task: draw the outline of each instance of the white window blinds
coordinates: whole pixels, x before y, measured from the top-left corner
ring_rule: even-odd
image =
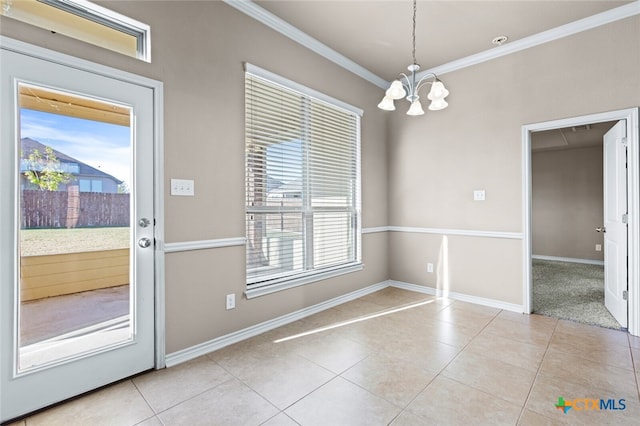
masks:
[[[245,76],[246,126],[246,187],[247,283],[249,288],[265,286],[311,276],[360,263],[360,172],[359,137],[360,114],[285,86],[280,78],[277,83],[248,71]]]

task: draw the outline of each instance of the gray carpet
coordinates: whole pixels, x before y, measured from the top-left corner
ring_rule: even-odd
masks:
[[[604,266],[533,259],[532,277],[533,281],[533,297],[534,313],[567,320],[614,329],[622,329],[620,325],[609,312],[604,305]]]

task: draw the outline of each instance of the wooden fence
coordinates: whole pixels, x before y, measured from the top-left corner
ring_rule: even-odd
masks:
[[[129,284],[129,249],[110,250],[51,255],[21,257],[21,301],[25,301],[117,286]]]
[[[129,194],[101,193],[69,191],[57,191],[23,190],[21,198],[21,229],[40,228],[59,228],[129,226],[130,218],[130,199]]]

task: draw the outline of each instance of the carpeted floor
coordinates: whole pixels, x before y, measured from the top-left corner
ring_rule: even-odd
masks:
[[[604,266],[533,259],[533,297],[534,313],[614,329],[621,329],[620,325],[609,312],[604,305]]]

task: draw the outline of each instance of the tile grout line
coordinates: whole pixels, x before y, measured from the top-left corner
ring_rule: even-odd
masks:
[[[546,346],[545,351],[541,359],[537,369],[536,374],[528,392],[525,400],[517,420],[516,425],[519,424],[526,409],[528,403],[530,399],[532,391],[537,381],[540,374],[541,369],[546,357],[551,343],[558,327],[560,320],[556,318],[556,322],[552,333],[551,334]],[[551,419],[544,415],[542,416],[546,418]]]
[[[397,415],[392,418],[388,424],[390,424],[405,410],[382,396],[375,393],[370,390],[365,388],[359,384],[354,382],[343,376],[343,374],[372,356],[380,353],[380,349],[368,347],[374,352],[366,354],[368,355],[351,366],[338,373],[330,372],[335,374],[335,377],[320,386],[290,405],[288,408],[317,390],[321,387],[338,378],[340,378],[370,394],[373,396],[381,399],[393,406],[400,408],[400,410]],[[380,306],[385,310],[393,310],[394,306],[382,306],[377,303],[367,301]],[[407,298],[405,303],[401,303],[401,306],[417,302],[415,300]],[[298,355],[323,368],[326,368],[309,359],[303,355]],[[346,339],[359,344],[363,344],[363,343],[348,337],[343,337]],[[287,415],[283,409],[282,413]],[[373,314],[367,314],[363,316],[372,315]],[[428,383],[430,384],[433,379]]]
[[[282,409],[274,405],[271,401],[254,389],[248,384],[232,373],[223,366],[219,364],[219,365],[235,378],[272,405],[279,411],[279,413],[266,420],[263,424],[279,414],[283,414],[296,423],[299,424],[298,422],[288,415],[285,411],[329,383],[335,380],[339,377],[359,387],[374,396],[379,397],[370,391],[361,387],[361,386],[348,380],[348,379],[342,377],[342,373],[349,370],[352,366],[339,373],[334,372],[301,354],[295,353],[294,350],[293,354],[302,359],[312,363],[320,368],[322,368],[334,376],[322,383],[284,408]],[[374,302],[367,302],[369,303],[377,305],[384,309],[382,312],[393,308],[386,307]],[[364,359],[357,362],[354,366],[371,356],[369,353]],[[298,321],[304,322],[304,318]],[[363,316],[372,315],[370,314],[364,314]],[[387,399],[381,398],[390,403]],[[354,341],[353,340],[346,338],[348,340]],[[340,309],[337,306],[336,309]],[[353,341],[357,343],[361,342]]]
[[[323,386],[339,377],[340,378],[358,387],[364,391],[372,395],[385,401],[393,406],[400,408],[399,413],[390,420],[389,424],[393,423],[397,417],[401,415],[409,404],[415,400],[415,397],[407,404],[403,407],[401,407],[380,395],[378,395],[370,390],[363,387],[360,384],[353,382],[347,378],[341,375],[370,357],[375,354],[380,353],[380,349],[374,349],[374,353],[369,353],[367,356],[350,367],[339,373],[335,373],[332,371],[328,370],[336,376],[324,383],[298,400],[291,404],[288,408],[303,399]],[[416,397],[439,375],[439,371],[427,384],[424,388],[417,393]],[[386,310],[393,310],[394,307],[383,306],[373,302],[368,302],[380,306]],[[403,305],[411,304],[417,302],[415,300],[406,298],[407,302],[402,304]],[[437,310],[438,313],[451,306],[455,301]],[[302,355],[297,355],[323,368],[327,369]],[[346,337],[344,338],[356,343],[362,343],[360,342]],[[283,414],[287,415],[283,409],[282,411]],[[370,314],[366,314],[363,316],[372,315]]]
[[[404,411],[407,406],[416,398],[414,397],[408,404],[403,407],[400,407],[382,396],[372,392],[372,391],[363,387],[359,384],[352,381],[342,376],[343,374],[373,355],[373,353],[369,353],[366,357],[360,360],[350,367],[339,373],[334,373],[333,371],[327,370],[336,375],[333,378],[319,386],[315,389],[291,404],[288,408],[292,406],[309,395],[317,390],[321,387],[338,378],[340,378],[356,386],[375,397],[382,399],[391,405],[400,408],[400,410],[397,415],[392,418],[388,424],[392,424]],[[379,305],[378,303],[367,301],[368,302],[380,306],[385,310],[393,310],[393,307]],[[400,305],[405,305],[417,302],[412,299],[406,298],[406,302]],[[302,355],[297,355],[319,366],[326,369],[325,367],[321,366],[314,361],[307,358]],[[438,373],[429,382],[416,396],[420,394],[438,375]],[[346,339],[357,343],[362,343],[355,340],[345,337]],[[452,305],[443,306],[438,312]],[[380,349],[375,349],[374,352],[379,353]],[[289,417],[286,413],[282,410],[281,412]]]
[[[518,404],[495,395],[485,390],[460,381],[456,379],[444,376],[442,377],[467,387],[471,388],[479,392],[483,393],[492,397],[500,399],[506,403],[514,405],[518,406]],[[468,345],[492,323],[499,316],[501,312],[507,312],[501,309],[492,320],[475,335],[473,337],[462,349],[459,354],[456,355],[441,371],[437,376],[440,376],[441,372],[448,367],[448,365],[452,363]],[[511,365],[510,363],[499,360],[497,360],[505,363]],[[514,342],[521,343],[525,343],[516,341]],[[505,319],[506,322],[510,320]],[[493,359],[492,357],[487,359]]]
[[[192,400],[216,388],[233,380],[234,379],[240,380],[225,369],[232,377],[232,378],[228,379],[214,386],[212,386],[198,393],[193,395],[170,406],[160,411],[157,411],[149,404],[144,396],[143,397],[151,409],[154,413],[153,417],[157,417],[164,425],[164,423],[158,416],[161,414],[166,412],[184,403]],[[222,368],[224,369],[221,365],[217,364]],[[142,395],[141,391],[138,392]],[[212,359],[211,361],[215,363]]]
[[[134,426],[150,419],[155,417],[159,421],[164,425],[164,422],[157,417],[157,413],[151,405],[143,393],[132,378],[130,380],[132,384],[135,388],[138,393],[142,398],[153,413],[153,416],[152,416],[141,421],[133,425]]]
[[[640,403],[640,371],[636,367],[636,361],[640,366],[640,359],[636,360],[634,355],[634,349],[631,345],[631,335],[627,332],[627,340],[629,347],[632,365],[636,383],[636,388],[638,396],[638,400]],[[640,349],[638,351],[640,354]]]
[[[454,357],[439,370],[438,370],[436,375],[410,400],[392,420],[389,424],[390,426],[396,418],[406,411],[409,406],[415,401],[417,397],[429,387],[436,379],[436,378],[441,377],[442,372],[456,359],[457,359],[467,346],[493,322],[500,314],[504,310],[499,310],[491,319],[488,323],[477,332],[472,337],[465,345],[461,347]],[[454,301],[441,309],[436,312],[440,312],[450,307],[456,303],[455,299]],[[486,393],[488,393],[480,389],[479,391]],[[457,382],[456,380],[447,378],[447,379],[452,380]],[[469,386],[477,390],[475,387]],[[440,342],[444,344],[446,343]]]
[[[234,374],[222,365],[216,361],[209,358],[213,362],[217,364],[229,374],[236,380],[245,386],[276,409],[278,413],[263,422],[264,423],[279,414],[283,414],[288,416],[284,411],[289,408],[296,403],[307,396],[326,384],[333,380],[335,377],[323,383],[308,393],[292,403],[283,409],[281,409],[277,406],[269,399],[267,398],[251,386],[246,382]],[[293,354],[304,359],[307,359],[297,354]],[[330,373],[335,374],[331,370]],[[225,381],[225,383],[229,381]]]
[[[330,379],[324,382],[312,390],[291,403],[286,407],[282,409],[276,406],[268,399],[247,383],[235,375],[223,366],[219,364],[221,367],[235,378],[246,386],[277,409],[278,413],[263,422],[263,424],[279,414],[283,414],[296,423],[300,424],[288,415],[285,411],[327,384],[335,380],[339,377],[342,378],[342,373],[336,373],[330,370],[305,356],[294,352],[294,355],[315,365],[327,371],[333,375]],[[379,306],[385,310],[391,309],[373,302],[368,302]],[[375,396],[378,396],[371,392],[361,387],[364,390]],[[356,364],[363,362],[360,359]],[[304,319],[299,320],[304,322]],[[347,371],[350,367],[344,370]],[[371,355],[369,354],[365,359]],[[344,378],[342,380],[348,380]],[[350,380],[349,383],[353,383]],[[355,385],[360,386],[356,384]]]

